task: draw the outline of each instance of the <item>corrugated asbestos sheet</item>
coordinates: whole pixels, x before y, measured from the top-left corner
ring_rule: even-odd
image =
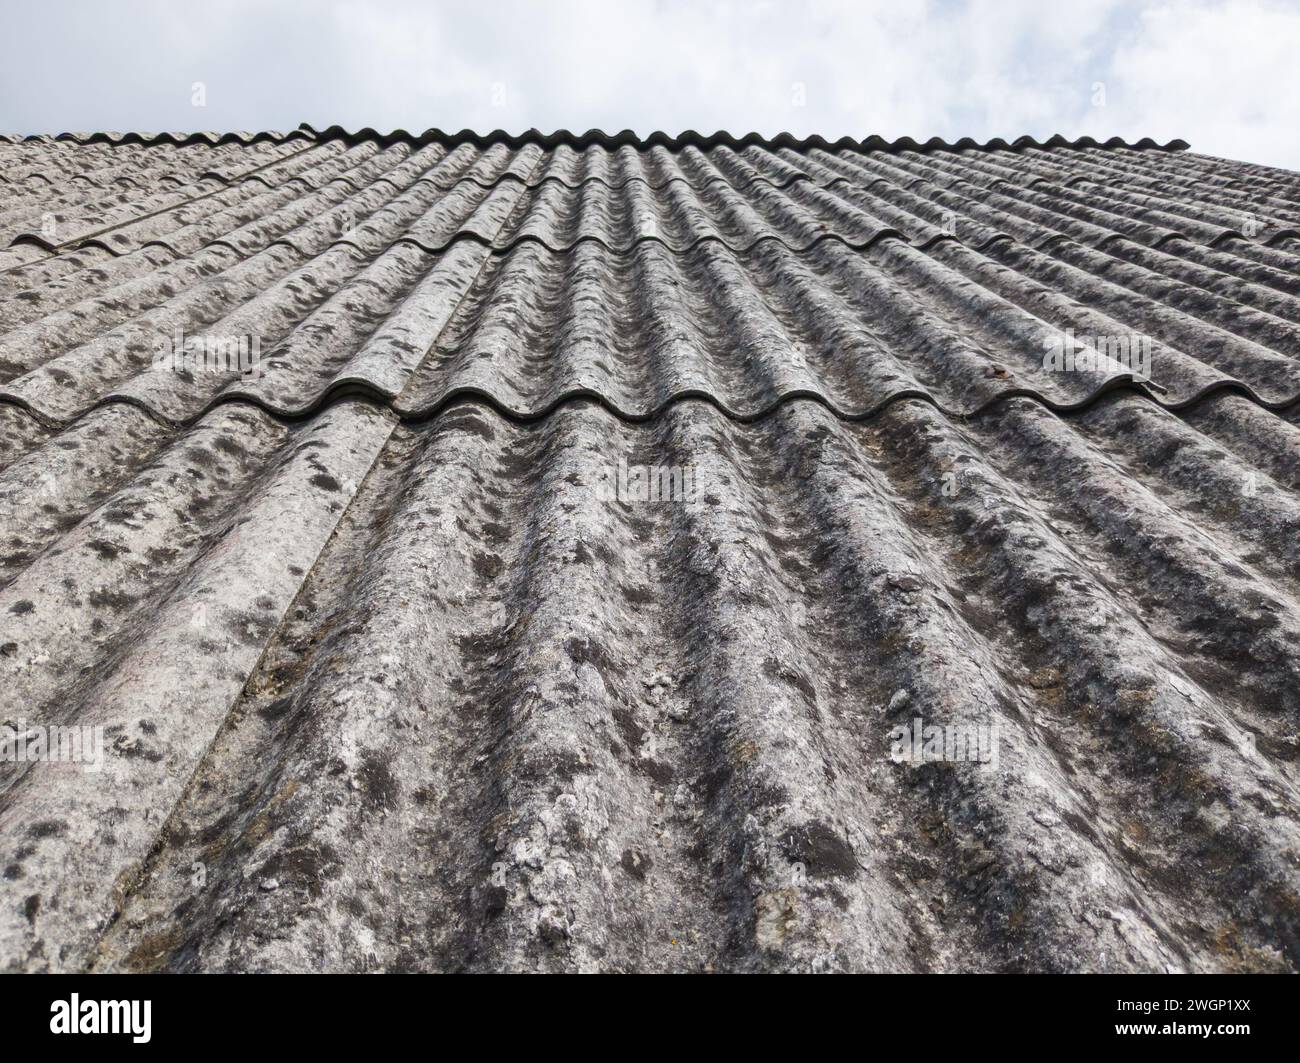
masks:
[[[1300,175],[1143,142],[893,142],[735,138],[343,132],[35,137],[0,144],[0,741],[0,966],[18,970],[1296,970],[1300,958]],[[237,341],[248,362],[159,362],[189,339]],[[1060,336],[1071,354],[1122,340],[1145,359],[1079,358],[1071,371],[1044,359]],[[56,737],[76,734],[82,756],[55,756]]]

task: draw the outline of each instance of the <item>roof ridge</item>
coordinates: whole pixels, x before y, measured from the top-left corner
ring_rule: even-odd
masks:
[[[0,143],[56,142],[61,141],[87,145],[105,143],[115,145],[138,144],[146,145],[171,144],[182,146],[197,144],[216,146],[235,143],[245,146],[263,142],[280,143],[300,139],[308,140],[315,139],[315,134],[304,127],[287,132],[267,130],[254,133],[246,131],[230,131],[222,133],[207,131],[185,133],[166,131],[154,133],[130,132],[65,132],[57,134],[0,134]]]
[[[580,135],[564,128],[548,134],[534,128],[515,135],[499,129],[483,134],[466,128],[454,133],[432,127],[417,135],[400,128],[384,135],[371,127],[351,131],[334,124],[321,131],[304,122],[298,129],[321,139],[360,141],[461,144],[469,142],[481,147],[501,143],[513,148],[533,144],[546,148],[564,145],[577,148],[596,147],[615,148],[627,146],[639,149],[661,146],[671,149],[693,146],[702,148],[727,147],[793,148],[800,151],[813,148],[895,152],[906,151],[1019,150],[1024,148],[1091,147],[1178,151],[1191,147],[1186,141],[1177,138],[1162,145],[1148,136],[1134,143],[1117,136],[1102,142],[1088,135],[1070,139],[1058,133],[1043,141],[1025,134],[1010,141],[997,137],[982,142],[966,136],[954,142],[935,136],[921,143],[908,135],[890,140],[874,133],[859,140],[846,135],[832,141],[816,134],[801,138],[784,131],[769,139],[754,131],[738,137],[721,129],[707,136],[691,128],[675,136],[659,130],[643,138],[627,128],[613,135],[593,128]]]

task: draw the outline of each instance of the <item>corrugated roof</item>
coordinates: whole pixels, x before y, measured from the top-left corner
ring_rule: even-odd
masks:
[[[302,130],[290,134],[36,138],[0,146],[0,725],[102,727],[102,772],[78,764],[0,763],[0,962],[17,969],[1235,970],[1300,967],[1299,651],[1300,175],[1140,143],[876,144],[585,135],[460,137]],[[155,369],[159,346],[189,336],[257,340],[256,372]],[[895,731],[916,722],[994,741],[995,756],[910,764]],[[1092,357],[1092,371],[1055,371],[1043,358],[1064,335],[1067,349],[1143,352],[1143,365]]]

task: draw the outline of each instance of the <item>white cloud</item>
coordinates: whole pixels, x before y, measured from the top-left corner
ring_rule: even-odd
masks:
[[[300,122],[393,128],[555,129],[714,130],[929,137],[1051,135],[1184,137],[1198,150],[1300,168],[1299,77],[1300,11],[1294,3],[1239,0],[1132,4],[1111,0],[1048,5],[1032,0],[934,0],[913,4],[868,0],[776,1],[625,0],[427,4],[406,0],[256,3],[233,0],[186,6],[139,0],[135,3],[56,3],[18,8],[8,17],[10,44],[0,78],[0,126],[17,131],[77,129],[287,128]],[[208,107],[190,107],[190,85],[206,82]],[[1106,106],[1093,105],[1093,84],[1104,83]]]
[[[1143,12],[1137,32],[1119,43],[1112,62],[1116,128],[1130,135],[1139,128],[1154,136],[1183,135],[1201,152],[1300,168],[1300,5],[1242,1],[1228,6],[1164,2]]]

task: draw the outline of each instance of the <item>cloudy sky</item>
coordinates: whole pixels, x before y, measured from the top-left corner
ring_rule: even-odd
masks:
[[[1013,137],[1025,133],[1187,139],[1197,151],[1300,169],[1300,2],[1296,0],[1066,0],[830,0],[798,3],[781,0],[558,0],[418,3],[413,0],[205,0],[201,3],[154,0],[47,0],[7,8],[5,62],[0,69],[0,130],[23,133],[74,130],[290,129],[298,124],[459,129],[685,130],[840,135]]]

